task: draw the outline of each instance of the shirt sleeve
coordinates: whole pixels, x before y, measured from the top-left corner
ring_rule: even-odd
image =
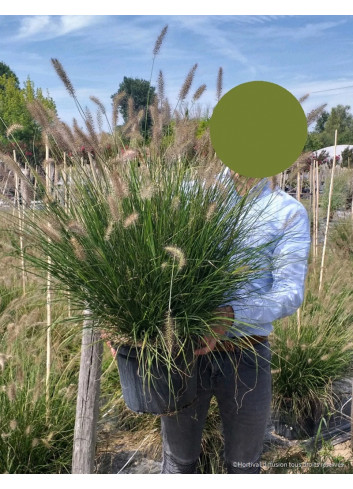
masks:
[[[305,280],[308,266],[308,257],[310,249],[310,227],[308,215],[306,209],[302,205],[294,209],[286,216],[282,237],[278,240],[274,249],[271,270],[273,280],[271,289],[265,292],[257,291],[249,294],[243,299],[226,302],[233,307],[235,323],[253,325],[259,325],[272,322],[281,318],[292,315],[302,304],[304,297]]]

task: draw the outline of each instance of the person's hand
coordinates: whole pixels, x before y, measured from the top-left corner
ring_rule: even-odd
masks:
[[[217,308],[216,312],[218,316],[222,316],[228,319],[224,321],[219,320],[221,321],[211,329],[219,336],[223,336],[229,328],[231,323],[230,319],[234,320],[234,314],[232,306],[225,306],[223,307]],[[203,355],[208,353],[215,349],[218,339],[219,338],[212,336],[205,336],[202,340],[205,346],[202,347],[194,351],[194,355],[198,356],[199,355]]]
[[[115,358],[117,351],[117,350],[113,348],[111,341],[109,340],[109,336],[105,331],[101,331],[101,338],[107,341],[106,342],[106,343],[110,349],[111,352],[113,357]]]

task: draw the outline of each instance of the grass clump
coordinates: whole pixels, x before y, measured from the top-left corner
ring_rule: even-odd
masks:
[[[274,324],[274,330],[272,337],[273,406],[276,414],[284,413],[287,420],[297,425],[305,432],[307,428],[304,420],[316,422],[330,410],[334,410],[334,394],[332,390],[332,382],[351,372],[353,365],[353,315],[351,305],[352,297],[350,269],[343,267],[337,271],[337,259],[331,256],[331,261],[328,265],[324,286],[320,296],[318,292],[317,275],[311,271],[301,312],[301,323],[299,328],[296,316],[292,316]]]
[[[13,331],[17,326],[10,322],[0,344],[2,373],[0,391],[0,465],[2,473],[21,474],[70,473],[71,463],[75,414],[75,401],[77,386],[77,368],[63,367],[60,361],[60,348],[56,348],[57,358],[51,372],[49,391],[49,403],[46,402],[44,338],[36,332],[30,336],[22,329],[13,340]]]

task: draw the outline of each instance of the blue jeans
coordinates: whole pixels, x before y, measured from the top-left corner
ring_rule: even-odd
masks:
[[[224,441],[224,458],[228,473],[260,473],[260,458],[262,453],[264,436],[271,409],[272,385],[270,362],[271,356],[269,341],[254,345],[255,351],[237,349],[233,352],[217,352],[198,357],[198,395],[195,403],[173,416],[162,416],[161,420],[163,447],[163,460],[161,473],[195,473],[201,449],[201,441],[203,428],[212,396],[216,396],[222,421]]]

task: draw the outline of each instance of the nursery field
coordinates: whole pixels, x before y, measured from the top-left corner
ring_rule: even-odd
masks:
[[[351,435],[353,358],[353,169],[320,158],[309,151],[301,154],[289,169],[266,179],[249,179],[224,167],[211,144],[209,113],[195,104],[207,88],[203,83],[190,95],[197,64],[190,69],[180,90],[174,112],[165,94],[163,72],[159,71],[156,94],[152,84],[154,64],[169,26],[165,26],[154,45],[150,81],[136,81],[147,97],[137,106],[134,91],[127,93],[131,79],[124,78],[125,86],[112,96],[111,115],[97,97],[91,96],[96,114],[81,105],[74,88],[59,59],[50,60],[76,106],[81,123],[74,119],[70,128],[41,97],[30,96],[25,105],[39,135],[37,153],[28,152],[15,137],[24,129],[19,124],[3,122],[7,141],[0,154],[0,474],[159,473],[161,468],[160,415],[178,410],[170,407],[177,379],[186,379],[196,390],[194,353],[208,340],[217,344],[228,327],[244,334],[243,323],[225,315],[220,306],[230,300],[247,300],[249,287],[257,280],[272,281],[271,272],[305,256],[309,247],[308,229],[298,231],[298,222],[307,224],[304,209],[289,210],[283,223],[274,215],[265,217],[274,193],[280,189],[303,203],[310,218],[311,245],[304,300],[297,312],[276,322],[270,336],[272,381],[272,407],[261,461],[263,473],[353,473],[353,460]],[[198,473],[225,473],[222,430],[217,403],[212,399],[203,435]],[[170,400],[160,408],[158,388],[153,411],[145,396],[124,388],[123,362],[118,365],[113,346],[128,347],[135,370],[134,382],[151,387],[161,367]],[[323,114],[324,104],[306,114],[308,127]],[[222,98],[223,67],[218,68],[216,99]],[[272,237],[260,227],[264,223],[276,231]],[[139,402],[137,409],[128,409],[128,399]],[[238,346],[236,337],[229,337],[227,343]]]

